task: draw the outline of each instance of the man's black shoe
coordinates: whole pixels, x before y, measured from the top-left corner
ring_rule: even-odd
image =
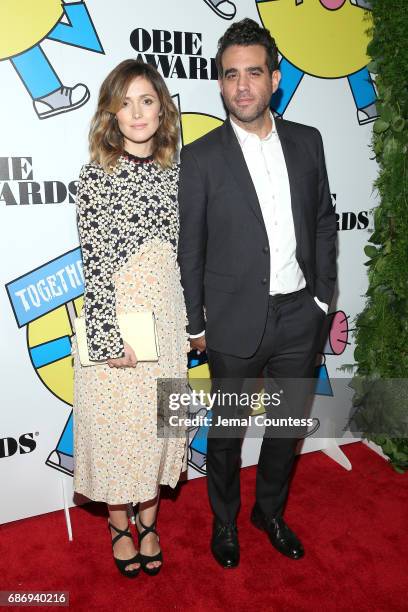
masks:
[[[280,552],[286,556],[293,559],[300,559],[304,554],[304,550],[302,544],[294,533],[287,525],[282,517],[269,518],[255,505],[251,514],[251,521],[255,527],[261,530],[266,531],[273,546]]]
[[[213,531],[211,545],[211,550],[216,561],[224,568],[233,568],[238,566],[240,557],[240,553],[237,528],[235,523],[221,523],[218,519],[214,519]]]

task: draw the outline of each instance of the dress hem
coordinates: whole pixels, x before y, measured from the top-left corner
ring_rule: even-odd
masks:
[[[125,505],[130,504],[135,505],[139,503],[143,503],[155,498],[157,494],[157,489],[150,495],[146,497],[130,500],[125,501],[121,500],[120,501],[108,499],[100,499],[105,496],[94,495],[90,496],[83,490],[77,489],[79,488],[74,488],[74,493],[81,495],[85,497],[91,501],[99,503],[106,503],[109,505]],[[174,490],[180,482],[181,480],[180,478],[175,482],[172,480],[166,479],[159,482],[158,486],[169,486]],[[184,470],[181,474],[185,473],[188,470]]]

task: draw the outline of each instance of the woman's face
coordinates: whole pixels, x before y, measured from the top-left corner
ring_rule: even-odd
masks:
[[[159,127],[161,110],[158,96],[152,84],[145,77],[136,77],[129,85],[122,107],[116,114],[119,128],[125,139],[125,149],[133,149],[139,145],[143,145],[143,150],[153,137]]]

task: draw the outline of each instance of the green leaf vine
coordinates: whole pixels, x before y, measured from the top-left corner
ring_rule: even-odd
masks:
[[[354,404],[358,409],[356,420],[367,438],[379,444],[397,472],[408,471],[408,393],[401,393],[401,385],[394,384],[395,392],[387,387],[387,392],[373,393],[379,381],[408,379],[408,194],[407,183],[408,121],[408,13],[406,0],[372,0],[372,30],[368,53],[372,60],[368,67],[376,76],[375,80],[378,93],[377,109],[379,116],[373,127],[372,147],[379,167],[379,173],[374,185],[378,195],[379,203],[373,214],[374,230],[364,251],[367,258],[368,278],[369,282],[364,309],[356,318],[355,343],[355,373],[352,383],[354,391]],[[393,437],[391,423],[397,434]]]

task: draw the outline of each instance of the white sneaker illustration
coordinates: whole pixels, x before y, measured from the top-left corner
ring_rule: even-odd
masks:
[[[360,8],[362,8],[368,10],[372,10],[372,4],[371,0],[350,0],[351,4],[352,4]]]
[[[209,7],[220,17],[228,20],[233,19],[236,13],[236,7],[234,3],[229,0],[204,0]]]
[[[68,475],[72,476],[74,467],[73,457],[56,450],[53,450],[50,454],[45,462],[48,466],[58,470]]]
[[[188,452],[188,465],[200,473],[206,475],[206,455],[205,455],[198,451],[189,447]]]
[[[86,85],[80,83],[72,87],[62,87],[41,98],[33,100],[33,106],[40,120],[77,109],[86,103],[90,97],[90,93]]]
[[[378,115],[375,102],[363,108],[357,110],[357,116],[359,124],[362,125],[375,121],[377,119]]]

